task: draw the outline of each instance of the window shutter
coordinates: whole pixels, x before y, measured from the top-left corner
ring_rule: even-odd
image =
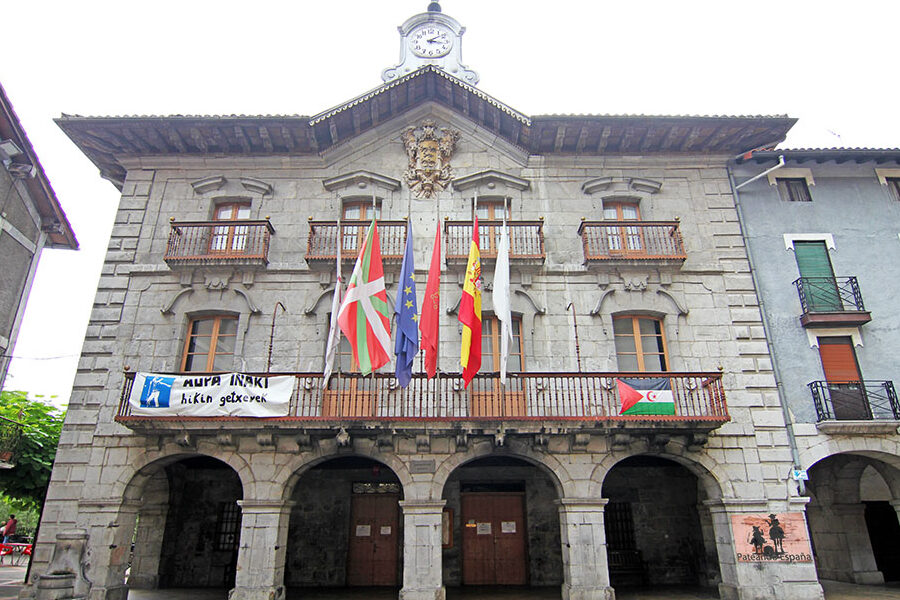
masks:
[[[825,277],[834,278],[833,272],[825,243],[820,241],[811,242],[801,241],[795,241],[794,244],[795,255],[801,277]]]
[[[861,377],[858,369],[851,339],[847,337],[827,337],[819,339],[819,350],[826,381],[831,382],[842,382],[859,381]]]
[[[795,256],[800,274],[809,312],[830,312],[841,311],[843,307],[837,287],[825,242],[821,241],[794,241]]]

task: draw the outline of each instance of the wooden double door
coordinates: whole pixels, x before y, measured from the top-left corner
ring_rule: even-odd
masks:
[[[474,492],[461,494],[462,540],[462,552],[463,558],[462,579],[464,585],[524,585],[528,583],[524,494],[520,492]]]
[[[351,524],[347,563],[347,586],[398,586],[399,542],[399,498],[398,494],[380,493],[378,494],[353,494],[351,504]]]

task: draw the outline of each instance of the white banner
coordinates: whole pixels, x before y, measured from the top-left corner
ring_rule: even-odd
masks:
[[[291,376],[281,376],[269,377],[232,373],[213,375],[169,375],[150,373],[136,373],[129,399],[132,416],[251,417],[287,417],[295,378]]]

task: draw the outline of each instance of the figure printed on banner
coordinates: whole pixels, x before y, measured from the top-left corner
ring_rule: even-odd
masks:
[[[164,408],[169,407],[172,389],[175,378],[173,377],[152,376],[145,379],[140,401],[141,408]]]
[[[732,520],[738,562],[812,562],[812,555],[803,513],[783,513],[779,515],[771,513],[767,515],[733,515]]]

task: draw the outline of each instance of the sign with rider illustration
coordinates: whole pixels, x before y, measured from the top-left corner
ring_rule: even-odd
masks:
[[[803,513],[798,512],[761,515],[732,515],[732,525],[737,562],[770,562],[793,563],[812,562],[812,552]]]
[[[169,416],[212,417],[283,417],[288,415],[290,400],[294,385],[294,376],[267,377],[236,373],[228,373],[212,375],[168,375],[152,373],[136,373],[129,397],[131,415],[156,417]]]

